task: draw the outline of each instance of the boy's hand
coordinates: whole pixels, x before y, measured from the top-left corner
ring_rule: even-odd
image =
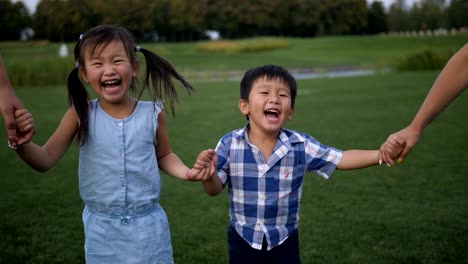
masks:
[[[395,159],[402,153],[405,147],[405,142],[400,139],[396,137],[389,137],[383,145],[382,143],[380,150],[380,154],[381,160],[382,160],[386,163],[391,166],[395,165],[394,164]]]
[[[216,172],[217,158],[216,151],[212,149],[208,149],[203,151],[199,154],[195,163],[192,169],[187,172],[187,176],[188,180],[197,181],[203,181],[210,180],[214,176]]]
[[[35,132],[34,121],[32,114],[26,109],[19,109],[14,112],[14,116],[16,124],[16,128],[17,142],[16,141],[17,146],[19,146],[29,142],[32,138]]]

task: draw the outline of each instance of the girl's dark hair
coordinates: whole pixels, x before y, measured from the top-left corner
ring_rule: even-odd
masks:
[[[114,25],[101,25],[93,28],[81,35],[74,48],[74,54],[76,66],[70,73],[68,77],[68,102],[70,106],[74,106],[79,118],[79,127],[77,139],[80,144],[85,144],[87,140],[88,125],[88,106],[89,96],[85,87],[79,77],[79,67],[84,67],[85,51],[90,52],[92,54],[101,52],[111,41],[121,41],[132,64],[138,60],[136,53],[138,50],[144,55],[146,63],[146,70],[143,85],[139,87],[138,100],[147,89],[153,101],[160,99],[168,99],[171,109],[172,114],[174,115],[174,106],[178,101],[178,95],[173,80],[174,79],[178,80],[189,93],[195,89],[180,75],[168,61],[151,51],[137,46],[136,45],[132,36],[125,28]],[[134,78],[131,85],[131,90],[137,90],[138,81]]]
[[[243,77],[240,84],[240,99],[248,100],[249,95],[252,88],[253,83],[260,78],[265,77],[269,80],[274,79],[278,79],[282,81],[286,85],[289,87],[291,95],[291,104],[293,108],[297,93],[297,86],[295,78],[285,69],[283,67],[275,65],[263,65],[251,69],[246,72]]]

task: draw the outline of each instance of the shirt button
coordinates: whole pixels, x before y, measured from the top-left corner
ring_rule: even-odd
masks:
[[[120,127],[123,126],[123,122],[119,122],[119,124],[118,124]]]

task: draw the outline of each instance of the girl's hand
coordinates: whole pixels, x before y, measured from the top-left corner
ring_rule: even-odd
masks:
[[[210,180],[214,176],[216,172],[217,158],[216,152],[212,149],[208,149],[201,152],[198,156],[193,168],[187,171],[187,176],[188,180],[197,181],[203,181]]]

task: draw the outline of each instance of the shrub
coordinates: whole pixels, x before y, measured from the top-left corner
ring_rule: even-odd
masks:
[[[427,49],[413,54],[412,54],[402,59],[396,63],[395,68],[399,71],[415,71],[434,70],[438,70],[443,68],[450,58],[454,53],[452,52],[440,52],[433,50]]]
[[[240,53],[259,52],[272,50],[279,49],[284,49],[289,47],[289,43],[285,40],[274,38],[255,38],[253,39],[244,40],[238,41],[224,41],[226,40],[208,42],[201,44],[196,47],[196,52],[221,53]]]

